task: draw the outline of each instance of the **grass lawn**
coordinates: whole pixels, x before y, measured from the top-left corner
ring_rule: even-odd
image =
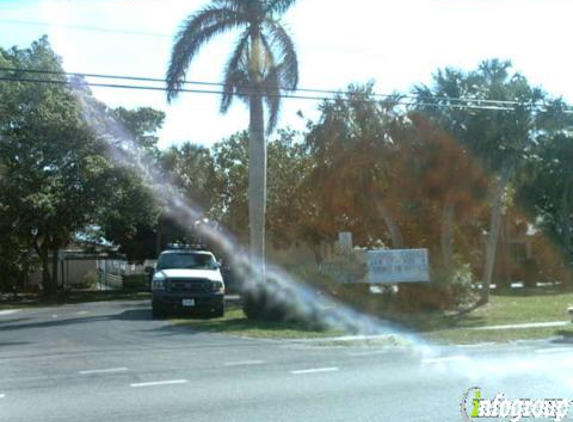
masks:
[[[47,297],[36,294],[20,294],[15,298],[11,294],[0,297],[0,310],[35,307],[56,306],[68,304],[118,300],[138,300],[150,298],[150,293],[146,292],[114,291],[86,291],[75,291],[57,294],[51,297]]]
[[[484,342],[503,342],[554,337],[558,336],[573,337],[573,325],[569,326],[549,328],[527,328],[496,330],[474,330],[478,327],[541,322],[568,321],[566,310],[573,301],[573,293],[559,290],[538,290],[533,292],[525,290],[508,294],[495,294],[491,296],[490,303],[469,313],[460,315],[437,312],[421,312],[414,314],[407,314],[392,315],[398,324],[411,329],[430,342],[441,343],[469,344]],[[349,334],[341,331],[309,328],[299,323],[284,323],[247,320],[241,309],[232,309],[227,312],[224,318],[206,320],[198,319],[178,319],[173,323],[201,331],[216,332],[247,337],[276,339],[321,338],[343,336]],[[346,341],[339,344],[352,344]]]
[[[173,321],[175,325],[186,326],[193,329],[202,331],[223,333],[245,337],[273,339],[281,339],[318,338],[333,337],[345,334],[340,331],[317,328],[311,328],[303,324],[294,322],[284,322],[252,321],[248,320],[240,308],[227,309],[224,318],[208,319],[177,319]]]
[[[573,336],[573,326],[533,328],[521,328],[497,330],[476,330],[472,328],[489,326],[559,321],[567,321],[569,317],[566,312],[568,306],[573,304],[573,293],[554,289],[539,290],[533,291],[521,291],[504,294],[495,294],[490,297],[490,303],[464,315],[445,315],[441,313],[427,313],[405,318],[404,323],[408,326],[422,333],[423,337],[431,341],[461,344],[466,344],[482,342],[504,342],[520,340],[537,339],[561,336]]]
[[[487,330],[451,329],[427,333],[423,333],[423,337],[430,342],[442,344],[466,344],[489,343],[501,343],[522,340],[530,340],[543,339],[562,336],[567,337],[573,337],[573,328],[558,327],[546,328],[528,328],[495,330]]]

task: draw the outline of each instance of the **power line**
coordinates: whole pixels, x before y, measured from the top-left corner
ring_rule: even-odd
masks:
[[[82,30],[96,32],[110,33],[130,35],[147,36],[152,37],[171,38],[174,36],[161,33],[154,33],[142,31],[116,29],[100,27],[78,25],[62,24],[55,24],[47,22],[35,21],[28,21],[12,19],[0,19],[0,23],[36,26],[57,27],[78,30]]]
[[[159,91],[166,92],[168,88],[157,86],[134,85],[122,84],[100,83],[88,82],[82,82],[82,85],[93,87],[98,87],[124,89],[144,90],[153,91]],[[15,82],[49,84],[66,85],[70,85],[68,81],[58,80],[34,79],[24,78],[0,77],[0,81]],[[275,97],[308,100],[328,100],[328,97],[319,97],[284,94],[277,95],[262,93],[253,93],[249,96]],[[217,90],[195,89],[184,88],[179,90],[180,92],[185,93],[215,94],[219,95],[224,94],[224,91]]]
[[[443,107],[458,108],[467,108],[501,110],[513,110],[513,108],[503,108],[505,106],[521,106],[526,105],[539,107],[539,105],[522,103],[518,101],[506,100],[476,99],[450,97],[434,99],[430,101],[437,106],[440,99],[449,102],[464,104],[460,106],[453,104],[439,104]],[[114,29],[110,28],[78,25],[60,24],[53,24],[48,22],[19,20],[15,19],[0,19],[0,22],[17,24],[43,26],[52,26],[72,29],[123,34],[130,35],[138,35],[155,37],[172,38],[174,35],[141,31]],[[99,78],[128,80],[146,82],[167,82],[163,79],[144,77],[136,77],[117,75],[109,75],[86,73],[45,71],[30,69],[0,69],[0,71],[12,71],[16,70],[24,72],[35,73],[60,74],[70,76],[77,76]],[[401,98],[408,98],[412,100],[409,104],[425,105],[419,101],[420,97],[416,95],[399,93],[393,94],[387,94],[371,93],[370,95],[376,98],[388,99]],[[293,92],[301,92],[334,95],[345,95],[352,94],[347,91],[319,89],[298,88]],[[200,81],[185,81],[184,84],[209,86],[225,86],[221,83]],[[92,86],[127,88],[127,86],[112,86],[115,84],[95,84]],[[280,95],[285,98],[318,99],[309,97],[286,95]],[[196,92],[215,93],[215,92],[188,90],[181,90],[181,92]],[[469,106],[468,103],[486,104],[486,106]],[[391,101],[396,104],[404,104],[403,102]],[[567,107],[569,112],[573,112],[573,108]],[[140,89],[155,89],[151,88],[143,87]],[[501,105],[502,108],[497,107]]]
[[[509,106],[514,106],[531,105],[520,102],[508,100],[477,99],[459,98],[451,97],[420,101],[420,97],[412,94],[389,94],[371,93],[373,97],[388,100],[395,104],[410,105],[416,104],[421,105],[433,105],[442,107],[459,108],[469,108],[499,110],[514,110]],[[6,68],[0,68],[0,71],[55,75],[62,76],[71,76],[89,78],[110,79],[143,82],[166,83],[165,79],[158,78],[94,73],[72,72],[55,71],[38,69]],[[347,91],[319,89],[297,88],[291,92],[322,94],[329,95],[329,97],[317,96],[306,96],[287,94],[281,94],[280,96],[286,98],[294,98],[310,100],[318,100],[333,99],[332,96],[341,95],[349,95],[353,93]],[[89,83],[93,86],[119,88],[128,88],[135,89],[139,87],[142,89],[155,90],[165,90],[164,88],[143,86],[131,86],[115,84]],[[223,83],[200,81],[192,81],[184,81],[184,85],[192,85],[216,87],[225,87]],[[182,89],[181,92],[190,92],[195,93],[200,92],[212,94],[220,94],[224,93],[220,91],[197,90]],[[445,104],[437,100],[444,100],[448,102],[452,102],[455,104]],[[402,101],[405,97],[412,101],[406,102]]]
[[[11,19],[0,19],[0,22],[29,25],[48,26],[62,27],[71,29],[124,34],[131,35],[139,35],[168,38],[172,38],[173,35],[140,31],[113,29],[109,28],[88,26],[63,24],[53,24],[48,22],[34,21],[27,21]],[[68,75],[114,79],[118,79],[142,81],[153,82],[166,82],[165,80],[157,78],[139,77],[134,77],[115,75],[107,75],[83,73],[77,73],[59,72]],[[474,99],[466,99],[462,98],[448,97],[447,101],[466,103],[470,101],[484,104],[524,105],[516,101],[506,100]],[[346,94],[346,92],[321,89],[313,89],[299,88],[294,91],[303,92],[325,94],[331,95]],[[184,84],[212,86],[224,86],[224,84],[213,82],[191,81],[186,81]],[[393,98],[397,94],[381,94],[373,93],[372,96],[385,99]],[[398,94],[403,98],[417,99],[420,97],[410,94]],[[36,70],[27,70],[19,69],[22,71],[44,73],[59,73],[55,72]],[[1,71],[8,69],[0,69]]]
[[[410,106],[414,105],[438,108],[471,109],[480,110],[503,111],[515,111],[514,108],[506,106],[481,106],[454,104],[431,103],[429,102],[423,103],[411,101],[396,100],[391,103],[398,105]],[[168,88],[156,86],[131,85],[125,84],[97,83],[83,81],[81,85],[92,87],[154,91],[166,92]],[[324,101],[333,100],[333,97],[317,96],[307,96],[292,94],[280,94],[252,93],[247,95],[254,96],[319,101]],[[59,80],[38,79],[7,77],[0,77],[0,81],[10,82],[65,85],[70,85],[69,81]],[[178,90],[183,93],[188,93],[218,95],[224,94],[224,91],[216,90],[194,89],[185,88]],[[368,100],[361,100],[367,103]],[[566,111],[573,113],[573,110]],[[547,110],[538,110],[542,112]]]
[[[167,83],[165,79],[149,77],[144,77],[120,75],[114,75],[94,73],[68,72],[63,72],[37,69],[5,68],[0,68],[0,71],[20,72],[27,73],[46,74],[64,76],[72,76],[98,78],[107,79],[128,80],[142,82],[150,82]],[[334,95],[348,93],[340,91],[321,89],[298,88],[292,91],[299,92],[314,93]],[[216,82],[198,81],[191,80],[182,82],[186,85],[214,86],[219,87],[224,87],[225,83]],[[392,98],[394,94],[373,94],[377,97],[388,98]],[[238,86],[244,88],[248,88],[245,86]]]

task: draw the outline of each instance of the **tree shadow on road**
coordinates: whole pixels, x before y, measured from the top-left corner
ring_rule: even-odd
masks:
[[[130,305],[130,309],[122,311],[110,310],[110,313],[102,315],[66,317],[65,315],[55,318],[50,315],[44,315],[45,320],[38,321],[37,318],[26,317],[0,321],[0,332],[5,331],[10,331],[40,328],[50,328],[71,325],[88,324],[90,323],[117,320],[130,321],[142,321],[151,319],[151,314],[150,305],[146,304],[136,304]],[[33,322],[25,322],[31,320]]]
[[[19,346],[32,344],[29,342],[23,342],[19,341],[17,342],[0,342],[0,348],[12,346]]]
[[[71,318],[55,318],[51,320],[27,323],[20,324],[8,325],[0,326],[0,332],[5,331],[11,331],[28,329],[39,328],[48,328],[68,325],[79,324],[83,324],[108,320],[110,319],[109,316],[95,316],[91,317]]]
[[[0,324],[7,324],[16,323],[29,320],[32,319],[28,317],[24,317],[22,318],[4,319],[0,320]]]

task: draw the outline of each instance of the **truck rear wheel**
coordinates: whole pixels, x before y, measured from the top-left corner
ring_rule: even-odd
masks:
[[[152,303],[152,317],[155,319],[159,319],[164,317],[165,316],[165,312],[163,308],[158,304],[156,303]]]
[[[225,313],[225,309],[224,305],[218,305],[220,306],[216,307],[212,314],[213,317],[215,318],[219,318],[223,317]]]

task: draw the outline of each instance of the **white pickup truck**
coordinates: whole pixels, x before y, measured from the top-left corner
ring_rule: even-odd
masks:
[[[154,318],[162,317],[171,312],[182,312],[207,314],[214,317],[222,317],[225,311],[224,298],[225,286],[220,269],[221,265],[217,261],[213,253],[205,250],[187,249],[173,249],[162,252],[154,269],[151,283],[152,303],[152,314]]]

